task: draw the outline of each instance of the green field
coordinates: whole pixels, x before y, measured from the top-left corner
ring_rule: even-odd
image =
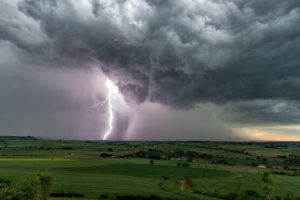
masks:
[[[53,194],[70,193],[84,196],[78,199],[118,199],[117,195],[130,196],[147,196],[154,195],[166,199],[219,199],[215,194],[225,195],[231,192],[239,194],[251,189],[262,195],[263,184],[257,167],[246,163],[250,160],[259,157],[258,163],[265,163],[272,171],[272,164],[276,164],[277,168],[284,165],[292,165],[277,156],[288,155],[291,149],[293,154],[299,155],[300,148],[294,145],[282,148],[275,149],[271,155],[272,149],[266,148],[262,145],[254,144],[243,145],[235,144],[178,143],[129,142],[125,143],[111,142],[107,143],[101,142],[72,142],[39,140],[31,138],[1,138],[0,178],[15,179],[29,178],[41,171],[47,171],[53,176],[55,181]],[[300,176],[294,175],[274,175],[274,196],[283,197],[291,193],[295,198],[300,196]],[[187,161],[183,159],[166,158],[167,152],[172,152],[177,150],[192,151],[210,153],[213,157],[204,158],[204,156]],[[151,158],[137,158],[134,153],[141,151],[160,152],[161,158],[153,160],[155,164],[150,164]],[[193,189],[180,187],[180,183],[184,183],[186,176],[190,177],[194,185]],[[72,199],[71,197],[52,197],[51,199],[61,200]],[[252,154],[231,151],[227,149],[234,150],[244,149]],[[295,172],[285,167],[281,171],[286,173]],[[99,156],[105,152],[113,156],[107,157]],[[221,159],[229,163],[215,164]],[[190,163],[185,167],[177,164]],[[293,167],[299,166],[294,162]]]

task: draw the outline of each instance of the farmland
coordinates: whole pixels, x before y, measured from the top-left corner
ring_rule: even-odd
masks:
[[[274,181],[274,196],[278,199],[296,199],[300,197],[300,182],[299,169],[300,144],[296,143],[244,143],[212,142],[141,142],[63,141],[46,140],[29,137],[0,137],[0,144],[1,149],[0,158],[0,179],[27,179],[42,171],[48,172],[54,178],[54,187],[50,199],[55,200],[77,199],[82,200],[111,199],[223,199],[235,199],[234,194],[238,196],[246,196],[250,199],[263,199],[263,183],[260,176],[260,172],[264,167],[272,173]]]

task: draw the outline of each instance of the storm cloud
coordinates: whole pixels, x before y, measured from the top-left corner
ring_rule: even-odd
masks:
[[[225,121],[240,123],[258,124],[266,119],[266,123],[298,123],[297,113],[299,109],[300,91],[300,4],[299,0],[251,0],[234,0],[230,1],[218,0],[175,0],[120,0],[116,1],[98,0],[63,1],[51,0],[16,0],[8,1],[0,0],[0,46],[11,45],[24,66],[36,66],[56,70],[77,70],[90,71],[97,68],[116,83],[127,101],[133,101],[138,103],[149,102],[161,104],[178,109],[195,108],[198,104],[213,103],[219,106],[210,108],[216,111],[220,109],[225,113]],[[278,115],[280,113],[287,117],[283,120]],[[292,113],[286,110],[292,108]],[[27,71],[26,67],[21,70]]]
[[[229,121],[231,122],[249,126],[250,125],[292,125],[300,123],[300,102],[296,101],[269,100],[258,100],[254,101],[246,101],[234,103],[229,103],[222,106],[222,111],[226,113],[226,114],[219,113],[220,117],[225,121]]]
[[[147,99],[176,107],[190,107],[199,102],[208,102],[224,103],[231,101],[262,99],[280,99],[299,100],[299,71],[300,19],[300,4],[298,0],[282,1],[267,1],[255,0],[250,2],[241,0],[229,1],[210,1],[206,0],[196,1],[136,1],[132,0],[122,1],[106,1],[102,0],[84,1],[63,1],[25,0],[18,3],[18,11],[32,19],[34,26],[19,22],[19,17],[10,21],[5,18],[15,14],[5,13],[1,21],[1,39],[9,41],[32,54],[37,55],[46,62],[56,66],[69,67],[88,67],[92,65],[97,65],[117,82],[122,91],[141,103]],[[41,29],[35,33],[27,29],[34,29],[38,24]]]

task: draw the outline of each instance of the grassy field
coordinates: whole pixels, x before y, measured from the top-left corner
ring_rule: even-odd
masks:
[[[300,197],[300,176],[294,175],[288,175],[289,171],[294,173],[299,171],[289,169],[290,165],[295,169],[299,163],[290,163],[280,156],[295,155],[300,155],[298,144],[289,144],[285,147],[273,148],[267,148],[261,144],[232,144],[196,142],[192,143],[179,143],[131,142],[126,143],[122,142],[74,142],[38,140],[33,138],[10,138],[4,137],[0,139],[2,143],[0,161],[0,178],[18,179],[29,178],[41,171],[47,171],[54,177],[55,183],[53,194],[67,193],[72,194],[79,194],[83,196],[75,199],[89,200],[100,199],[122,199],[117,195],[126,196],[147,196],[154,195],[166,199],[218,199],[215,194],[243,193],[248,190],[252,190],[262,195],[263,184],[259,173],[260,169],[248,162],[255,162],[259,164],[264,164],[271,170],[275,167],[287,174],[283,175],[274,174],[274,196],[283,197],[291,193],[295,197]],[[169,152],[194,151],[199,152],[199,157],[187,160],[186,156],[176,157]],[[192,189],[181,187],[186,177],[190,177],[194,185]],[[153,159],[150,153],[144,157],[138,157],[140,151],[160,154],[159,159]],[[60,200],[73,199],[70,197],[52,197],[51,199]],[[109,156],[100,156],[106,152]],[[182,165],[188,162],[188,166]],[[152,159],[154,164],[149,163]],[[218,160],[223,161],[218,164]]]

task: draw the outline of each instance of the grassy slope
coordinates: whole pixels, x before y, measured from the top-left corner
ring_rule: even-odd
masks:
[[[235,163],[249,162],[244,158],[259,155],[270,156],[269,160],[278,155],[286,155],[289,153],[300,154],[299,148],[294,147],[290,147],[282,149],[267,149],[257,145],[242,146],[234,145],[218,145],[223,148],[230,149],[245,149],[254,154],[253,156],[199,147],[198,144],[190,143],[188,145],[180,144],[156,144],[135,142],[128,145],[90,142],[73,142],[53,141],[26,139],[22,138],[18,139],[2,138],[0,141],[1,152],[0,163],[0,178],[9,177],[31,177],[41,170],[47,170],[52,173],[55,179],[55,192],[70,192],[85,193],[87,198],[80,200],[94,199],[101,194],[123,194],[138,195],[153,194],[166,197],[181,199],[213,199],[178,190],[176,183],[187,175],[191,177],[197,190],[204,191],[219,191],[225,194],[231,192],[240,192],[249,189],[255,190],[261,192],[262,185],[260,178],[257,173],[250,170],[247,172],[240,172],[237,170],[226,171],[221,165],[216,165],[200,163],[192,163],[190,168],[176,167],[177,161],[161,160],[155,160],[155,166],[150,165],[148,159],[102,159],[98,156],[109,147],[113,148],[113,154],[124,154],[145,148],[158,148],[164,150],[180,149],[187,150],[194,150],[215,155],[224,156],[227,161],[235,160]],[[275,194],[282,196],[291,193],[296,196],[300,196],[300,177],[282,176],[274,175],[275,187]],[[44,147],[51,147],[51,150],[45,150]],[[73,150],[62,150],[69,147]],[[163,177],[169,177],[165,181]],[[72,152],[74,156],[68,154]],[[54,200],[62,200],[57,198]]]
[[[48,159],[0,159],[0,177],[31,177],[39,171],[47,169],[54,176],[56,183],[55,188],[55,192],[66,192],[85,193],[91,196],[98,196],[103,193],[107,194],[138,195],[148,195],[153,194],[166,197],[181,198],[185,196],[194,196],[191,194],[185,194],[177,190],[176,181],[183,179],[183,175],[190,174],[192,178],[196,174],[199,178],[203,173],[207,177],[221,175],[228,176],[232,173],[222,170],[194,168],[196,169],[180,168],[173,166],[167,166],[176,163],[162,163],[165,165],[158,165],[150,166],[149,161],[141,159],[133,159],[113,160],[109,159],[101,160],[72,160],[66,161],[62,159],[46,160]],[[166,181],[162,179],[162,176],[167,176],[171,179]],[[165,185],[169,185],[165,189]]]
[[[210,165],[194,164],[192,168],[185,168],[177,167],[175,161],[162,161],[158,162],[153,166],[149,165],[149,160],[145,159],[110,159],[88,160],[76,160],[56,159],[52,160],[42,159],[0,159],[0,177],[29,177],[37,173],[38,171],[47,169],[54,177],[56,181],[55,192],[63,191],[86,193],[92,196],[98,196],[103,193],[108,194],[126,194],[137,195],[154,194],[167,197],[180,198],[196,196],[190,193],[185,193],[178,190],[175,181],[182,180],[185,175],[189,175],[194,181],[197,190],[205,190],[212,191],[217,190],[223,193],[242,191],[248,189],[252,189],[257,191],[261,191],[261,182],[259,176],[253,173],[237,172],[231,172],[223,170],[221,166]],[[300,188],[300,177],[275,176],[275,193],[279,195],[284,195],[291,192],[296,196],[300,196],[300,191],[296,188]],[[167,176],[169,180],[163,180],[162,176]]]

